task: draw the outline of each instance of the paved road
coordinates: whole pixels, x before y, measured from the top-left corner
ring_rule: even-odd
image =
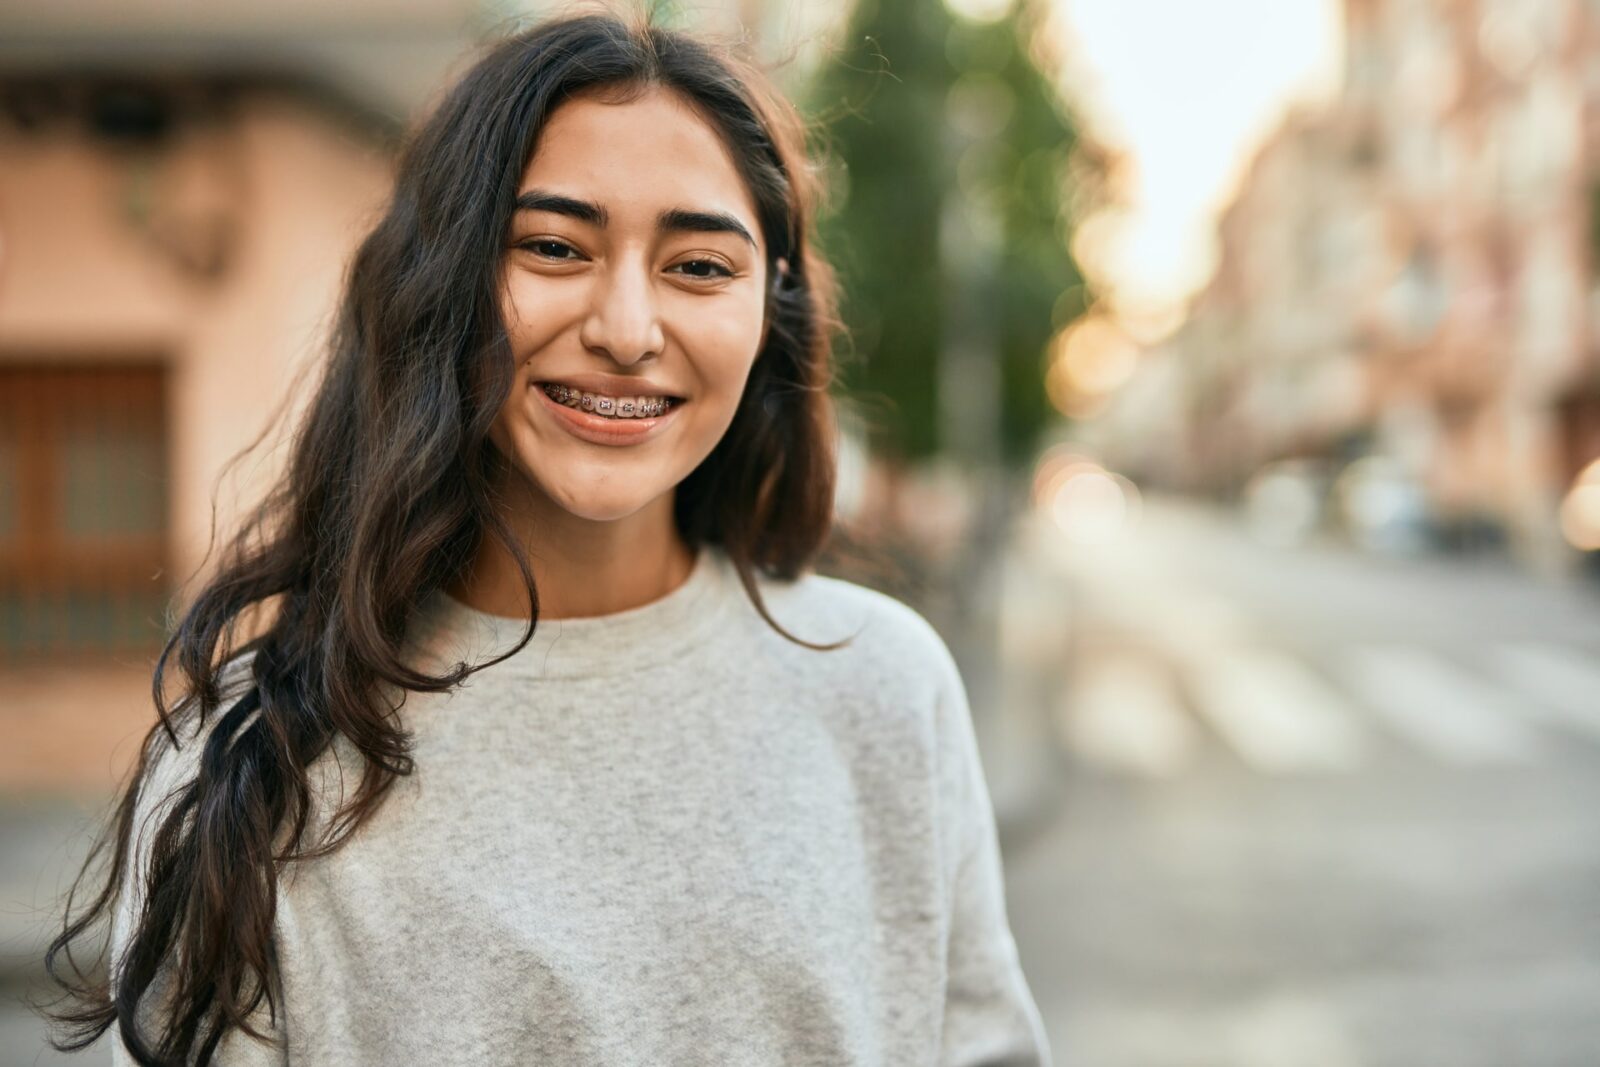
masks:
[[[1600,1064],[1600,598],[1593,590],[1542,585],[1506,566],[1447,560],[1380,560],[1336,548],[1265,549],[1216,513],[1170,501],[1149,501],[1139,530],[1100,550],[1071,546],[1041,523],[1024,525],[1007,592],[1011,676],[1032,679],[1011,712],[1035,711],[1035,732],[1052,752],[1054,802],[1033,830],[1006,838],[1013,925],[1060,1062],[1085,1067],[1531,1067]],[[1010,764],[995,758],[990,767],[1003,789]]]

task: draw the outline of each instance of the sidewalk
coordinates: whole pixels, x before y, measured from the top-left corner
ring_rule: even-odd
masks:
[[[110,1062],[109,1049],[72,1056],[47,1048],[44,1022],[21,1002],[25,995],[51,1001],[55,989],[46,984],[42,961],[48,942],[62,927],[66,893],[88,853],[98,818],[89,802],[77,801],[57,793],[29,798],[13,796],[0,805],[0,839],[5,843],[0,855],[0,1050],[4,1050],[6,1064],[86,1066]],[[88,882],[80,890],[74,909],[79,913],[94,894]],[[92,961],[79,956],[81,965],[88,966]]]

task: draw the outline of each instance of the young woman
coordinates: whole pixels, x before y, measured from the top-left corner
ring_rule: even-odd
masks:
[[[112,1027],[115,1064],[1035,1064],[1050,1057],[1007,921],[995,827],[961,679],[945,646],[924,619],[894,599],[809,569],[830,529],[833,471],[829,354],[835,322],[830,272],[809,241],[812,195],[800,121],[751,67],[692,36],[603,14],[555,19],[496,44],[461,80],[403,150],[392,205],[353,258],[327,373],[299,431],[284,478],[188,611],[156,667],[160,715],[119,811],[108,887],[51,947],[50,963],[103,912],[113,918],[108,978],[56,977],[82,999],[63,1047],[82,1047]],[[186,698],[166,708],[162,672],[175,655]]]

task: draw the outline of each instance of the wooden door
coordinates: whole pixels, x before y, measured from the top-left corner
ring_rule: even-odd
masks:
[[[162,362],[114,363],[0,361],[0,662],[77,661],[119,654],[139,656],[158,651],[164,638],[169,581],[166,367]]]

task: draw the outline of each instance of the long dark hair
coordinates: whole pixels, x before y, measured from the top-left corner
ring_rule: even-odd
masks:
[[[158,712],[128,786],[67,897],[67,919],[45,956],[48,973],[74,1003],[48,1013],[66,1032],[51,1041],[58,1050],[84,1049],[113,1024],[139,1064],[207,1063],[231,1026],[265,1040],[249,1019],[264,1001],[273,1020],[280,1009],[274,935],[277,865],[331,853],[372,815],[398,775],[411,774],[410,737],[394,716],[407,691],[444,692],[499,659],[430,676],[404,656],[404,641],[424,597],[451,582],[487,537],[496,538],[520,565],[533,614],[522,644],[531,638],[539,609],[533,575],[518,539],[492,503],[503,458],[488,435],[516,374],[495,292],[503,243],[523,169],[541,128],[566,97],[601,85],[625,93],[658,85],[682,94],[725,139],[756,204],[769,255],[766,332],[730,430],[676,491],[674,523],[689,546],[722,545],[761,615],[783,633],[760,600],[756,573],[795,579],[817,559],[831,531],[835,472],[831,350],[838,324],[834,275],[811,241],[816,190],[801,118],[756,67],[719,43],[652,24],[650,14],[571,13],[494,41],[401,147],[392,203],[350,260],[324,376],[296,431],[284,475],[247,518],[156,660],[152,690]],[[314,848],[304,841],[313,803],[307,768],[341,736],[364,757],[359,787]],[[126,929],[104,978],[83,973],[70,947],[100,917],[121,915]],[[110,841],[115,844],[106,885],[81,917],[71,918],[77,887]],[[164,700],[169,661],[182,671],[175,707]],[[166,801],[152,830],[136,826],[135,812]]]

